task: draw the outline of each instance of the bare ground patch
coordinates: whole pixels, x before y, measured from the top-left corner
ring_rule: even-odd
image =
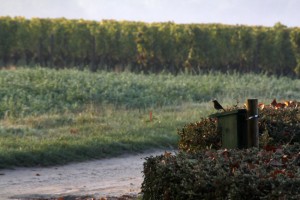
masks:
[[[163,149],[154,151],[132,155],[125,155],[115,158],[105,159],[52,167],[18,168],[12,170],[8,169],[4,170],[0,170],[0,199],[58,199],[62,196],[64,200],[69,199],[86,199],[111,197],[107,199],[126,199],[135,198],[140,191],[141,184],[143,180],[143,174],[142,174],[144,158],[154,155],[159,155],[163,153]]]

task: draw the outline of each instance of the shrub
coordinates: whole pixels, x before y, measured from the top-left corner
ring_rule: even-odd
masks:
[[[180,136],[179,147],[180,151],[176,156],[166,152],[165,154],[160,156],[147,158],[144,164],[144,181],[142,184],[143,199],[162,199],[166,200],[173,199],[229,199],[233,200],[238,199],[300,199],[300,173],[299,169],[300,163],[300,115],[299,102],[294,101],[282,103],[277,103],[275,99],[270,105],[259,104],[259,121],[260,145],[261,149],[256,148],[242,149],[221,149],[221,134],[217,129],[217,123],[215,119],[205,118],[198,122],[188,124],[177,132]],[[231,107],[229,110],[236,109]]]
[[[260,104],[259,111],[259,135],[260,147],[271,148],[275,145],[281,145],[289,143],[300,142],[300,103],[295,101],[286,102],[286,104],[278,103],[272,105],[268,105]],[[185,125],[182,129],[178,131],[180,138],[178,146],[180,150],[188,152],[196,152],[200,150],[210,148],[217,149],[221,149],[221,132],[217,130],[217,120],[208,118],[203,118],[201,121]],[[234,108],[229,108],[230,111]]]
[[[293,145],[288,145],[278,148],[274,151],[261,150],[254,148],[239,150],[201,150],[196,153],[191,153],[181,152],[176,156],[166,153],[160,156],[147,158],[144,164],[144,173],[145,177],[142,185],[143,199],[162,199],[166,200],[173,199],[266,199],[300,199],[300,175],[299,171],[300,161],[300,146],[298,143]]]
[[[203,118],[201,121],[185,125],[181,130],[177,130],[180,137],[179,145],[179,149],[183,150],[187,152],[195,152],[206,148],[210,148],[217,149],[221,148],[221,132],[217,130],[217,126],[216,119],[208,118]]]
[[[289,143],[300,142],[300,103],[294,101],[288,106],[283,107],[285,108],[281,108],[274,106],[266,106],[268,107],[263,106],[260,108],[259,115],[260,115],[259,122],[259,131],[261,138],[261,146],[270,145],[277,145]],[[265,139],[267,137],[269,138],[266,142]]]

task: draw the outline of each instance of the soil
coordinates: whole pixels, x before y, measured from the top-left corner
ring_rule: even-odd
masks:
[[[143,176],[142,171],[145,158],[151,156],[160,155],[165,152],[161,150],[157,150],[155,151],[132,155],[125,155],[115,158],[105,159],[65,165],[64,166],[46,167],[22,168],[0,170],[0,199],[46,199],[63,197],[68,196],[85,196],[97,198],[108,197],[114,197],[127,195],[130,196],[136,196],[141,190],[141,184],[143,180]]]

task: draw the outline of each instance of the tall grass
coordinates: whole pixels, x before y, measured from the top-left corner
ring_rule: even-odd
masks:
[[[184,102],[205,102],[213,98],[223,99],[230,102],[236,99],[243,101],[248,97],[253,97],[261,99],[269,99],[273,98],[286,99],[300,99],[300,79],[293,80],[285,77],[277,78],[273,76],[250,74],[241,75],[237,73],[231,74],[213,73],[195,76],[182,74],[177,76],[165,74],[154,75],[134,74],[129,72],[119,73],[106,72],[92,73],[88,71],[68,70],[57,70],[37,68],[38,69],[32,69],[4,70],[0,71],[0,117],[9,116],[17,117],[31,115],[33,114],[38,115],[48,113],[58,113],[80,109],[85,104],[111,104],[118,107],[134,108],[143,109],[151,107],[160,107],[170,105],[179,105]]]
[[[178,138],[175,130],[190,122],[197,121],[202,117],[215,112],[208,101],[213,98],[218,98],[225,106],[235,104],[236,97],[242,102],[250,96],[264,100],[275,98],[282,99],[300,99],[300,80],[281,77],[277,78],[272,76],[249,74],[230,74],[212,73],[195,76],[183,74],[174,76],[168,74],[148,75],[143,74],[103,72],[92,73],[88,71],[66,70],[55,70],[38,68],[32,69],[27,68],[15,70],[0,70],[0,167],[45,165],[62,164],[69,162],[111,156],[126,152],[134,152],[154,148],[165,148],[176,147]],[[150,122],[150,112],[154,114]]]

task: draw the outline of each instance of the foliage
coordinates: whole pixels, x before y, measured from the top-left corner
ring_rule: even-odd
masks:
[[[197,122],[188,124],[184,126],[181,130],[179,128],[178,132],[180,139],[178,144],[178,148],[187,152],[196,152],[206,148],[207,149],[213,148],[214,149],[220,149],[221,147],[221,133],[218,132],[217,127],[216,119],[207,118],[203,118],[202,120]]]
[[[299,199],[300,173],[299,175],[300,157],[300,144],[288,145],[278,148],[274,151],[259,150],[255,148],[240,150],[223,150],[203,150],[194,154],[181,152],[174,156],[167,152],[163,155],[155,157],[146,158],[144,165],[144,181],[142,185],[143,199],[162,199],[166,200],[173,199],[266,199]]]
[[[294,70],[297,75],[300,76],[300,28],[295,28],[291,33],[291,43],[293,47],[294,54],[297,62],[297,65],[295,69]]]
[[[274,148],[274,145],[282,145],[296,142],[300,143],[300,103],[296,101],[286,101],[284,105],[284,103],[278,103],[273,101],[272,104],[268,105],[260,104],[259,111],[259,117],[258,121],[259,125],[259,135],[260,147],[269,148]],[[188,152],[196,152],[207,148],[220,149],[222,145],[221,144],[221,132],[218,131],[217,126],[217,122],[215,119],[207,118],[203,118],[202,120],[195,123],[190,123],[186,125],[181,129],[177,130],[180,137],[178,147],[182,150]],[[232,107],[227,109],[229,110],[236,109],[236,107]]]
[[[0,71],[0,167],[46,165],[61,164],[73,161],[107,157],[126,152],[139,151],[151,148],[164,148],[177,145],[178,139],[176,128],[182,127],[190,121],[196,121],[212,112],[214,107],[207,101],[216,96],[227,104],[232,101],[232,97],[243,98],[250,96],[256,96],[263,100],[276,96],[299,99],[299,80],[283,77],[249,74],[242,75],[237,73],[230,74],[214,73],[209,73],[197,76],[182,74],[175,76],[168,74],[136,74],[127,72],[121,73],[80,71],[72,69],[59,70],[39,68],[12,68]],[[152,120],[149,119],[152,112]],[[279,84],[275,88],[274,84]]]
[[[260,106],[259,131],[262,136],[268,136],[268,140],[264,141],[261,137],[261,140],[265,142],[260,145],[264,146],[268,145],[271,146],[278,145],[282,145],[290,143],[292,144],[295,142],[300,143],[300,102],[294,101],[286,101],[283,103],[277,103],[275,98],[272,103],[268,105],[261,104]]]
[[[100,70],[119,71],[129,70],[135,72],[152,72],[156,73],[164,71],[176,74],[185,71],[196,73],[200,73],[204,71],[218,70],[222,71],[257,72],[263,71],[272,74],[299,75],[299,33],[299,28],[289,28],[279,23],[271,27],[212,24],[191,24],[159,23],[148,23],[124,21],[120,22],[112,20],[97,21],[57,19],[44,19],[34,18],[30,20],[20,17],[0,17],[0,65],[4,66],[15,65],[38,65],[56,68],[67,68],[76,67],[80,69],[88,68],[94,71]]]
[[[230,74],[212,73],[194,76],[193,75],[181,74],[176,76],[168,74],[161,74],[157,75],[153,74],[136,74],[127,72],[119,73],[102,71],[95,73],[86,70],[80,71],[72,69],[58,70],[38,68],[19,68],[16,70],[0,70],[0,118],[7,117],[19,117],[31,115],[41,115],[47,113],[63,113],[69,111],[78,111],[83,107],[90,104],[102,105],[103,104],[110,104],[116,107],[135,108],[140,109],[157,108],[165,106],[179,105],[185,102],[193,102],[197,103],[206,102],[216,97],[224,100],[232,102],[232,98],[237,98],[241,100],[250,96],[254,96],[260,99],[269,99],[275,96],[288,99],[300,99],[300,80],[281,77],[251,74],[246,74],[242,75],[237,73]],[[278,87],[273,87],[275,83]]]
[[[260,150],[256,148],[244,149],[233,149],[229,150],[221,148],[221,133],[218,132],[215,119],[205,118],[198,122],[185,125],[178,133],[180,137],[179,146],[180,151],[178,155],[174,156],[169,153],[156,157],[147,158],[144,164],[144,173],[145,177],[142,187],[144,194],[144,199],[259,199],[298,199],[300,191],[297,188],[300,184],[299,170],[300,162],[300,103],[296,101],[286,101],[282,103],[278,103],[275,98],[270,104],[259,103],[259,118]],[[232,110],[238,108],[235,106],[227,109]]]

